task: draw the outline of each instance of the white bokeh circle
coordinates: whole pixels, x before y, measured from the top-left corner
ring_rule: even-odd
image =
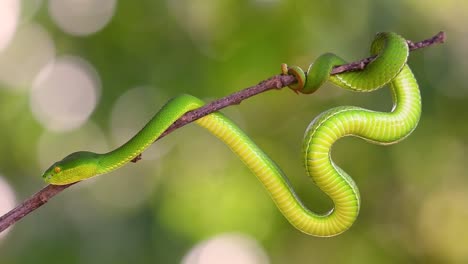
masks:
[[[235,264],[239,263],[246,264],[268,264],[269,262],[267,255],[263,249],[253,238],[240,234],[223,234],[202,242],[191,249],[182,260],[181,264],[216,264],[220,263],[227,264]]]
[[[35,118],[44,126],[48,129],[54,131],[66,131],[76,129],[86,122],[96,106],[98,100],[100,87],[100,81],[96,72],[92,66],[81,58],[67,56],[59,58],[42,69],[34,81],[31,93],[30,105]]]
[[[16,196],[14,191],[10,184],[1,176],[0,177],[0,215],[3,215],[15,207],[16,201]],[[4,239],[10,229],[6,229],[6,230],[0,233],[0,240]]]
[[[74,0],[49,0],[49,11],[50,15],[56,24],[65,32],[72,35],[81,36],[89,35],[98,31],[105,27],[111,19],[115,12],[117,0],[82,0],[78,1]]]
[[[0,3],[0,50],[1,52],[7,46],[13,37],[17,27],[21,8],[21,4],[19,0],[2,0]]]
[[[18,30],[7,48],[0,53],[0,82],[6,85],[5,87],[16,89],[25,89],[30,87],[35,77],[42,68],[53,60],[55,53],[55,46],[49,34],[43,27],[38,24],[31,23],[22,25]]]

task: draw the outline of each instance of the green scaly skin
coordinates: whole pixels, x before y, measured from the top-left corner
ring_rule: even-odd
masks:
[[[229,146],[260,180],[265,187],[280,210],[290,223],[302,232],[316,236],[332,236],[342,233],[351,226],[357,217],[360,205],[360,199],[357,186],[349,176],[333,162],[330,156],[330,150],[335,141],[344,136],[357,136],[373,143],[385,145],[398,142],[410,134],[417,125],[421,110],[420,94],[417,83],[406,62],[408,54],[408,48],[405,40],[394,33],[379,33],[373,43],[371,49],[372,54],[379,54],[376,60],[368,65],[363,71],[347,73],[330,76],[330,72],[334,65],[346,63],[334,54],[323,54],[305,73],[298,67],[290,67],[287,72],[296,76],[299,83],[291,87],[297,92],[311,93],[328,79],[343,88],[355,91],[371,91],[390,83],[394,102],[394,106],[391,112],[377,112],[357,107],[349,106],[338,107],[324,112],[314,119],[307,129],[303,145],[304,157],[306,170],[315,184],[333,200],[334,208],[326,214],[317,214],[307,209],[297,197],[284,174],[274,162],[237,126],[221,113],[213,113],[196,121],[197,124],[205,128]],[[152,118],[142,130],[124,145],[109,153],[99,154],[88,152],[76,152],[53,164],[42,176],[47,183],[59,185],[68,184],[112,171],[124,165],[142,152],[174,122],[187,112],[200,107],[205,103],[196,98],[188,95],[182,95],[171,100]]]

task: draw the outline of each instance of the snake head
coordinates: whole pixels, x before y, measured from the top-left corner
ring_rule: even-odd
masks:
[[[92,152],[81,151],[70,154],[60,161],[56,162],[46,170],[42,176],[45,181],[50,184],[57,185],[64,185],[69,184],[83,180],[97,175],[98,164],[97,159],[97,154]]]

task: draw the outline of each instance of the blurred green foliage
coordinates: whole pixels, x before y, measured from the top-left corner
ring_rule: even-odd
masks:
[[[232,232],[242,233],[252,237],[263,247],[271,263],[468,263],[468,191],[465,155],[467,151],[468,90],[465,83],[468,36],[464,21],[468,3],[453,0],[441,1],[305,1],[258,0],[240,1],[154,1],[118,1],[114,15],[103,29],[88,36],[72,36],[62,31],[50,17],[47,0],[31,15],[32,5],[41,1],[23,1],[23,23],[39,23],[50,35],[56,48],[56,56],[71,55],[83,58],[95,69],[101,84],[97,106],[87,123],[74,131],[49,132],[35,119],[30,106],[29,90],[0,89],[0,172],[14,188],[19,202],[42,187],[40,159],[52,162],[73,151],[89,148],[104,152],[124,141],[112,139],[112,124],[113,112],[119,98],[135,87],[146,87],[145,94],[128,103],[128,110],[138,107],[148,112],[125,115],[124,125],[134,126],[133,118],[138,119],[134,132],[170,97],[185,93],[209,100],[230,94],[278,73],[282,62],[306,66],[322,53],[333,52],[351,61],[365,57],[374,33],[381,31],[394,31],[414,41],[425,39],[442,30],[447,31],[448,43],[411,53],[409,63],[420,83],[423,101],[423,112],[419,127],[407,140],[390,147],[377,146],[352,138],[341,140],[334,149],[333,158],[357,181],[362,197],[362,210],[355,225],[343,235],[327,239],[312,237],[302,234],[287,223],[254,177],[227,148],[200,129],[190,126],[180,129],[152,147],[166,150],[155,158],[128,165],[117,172],[73,187],[19,222],[0,243],[0,263],[178,263],[194,245],[215,235]],[[370,94],[351,93],[328,85],[311,96],[298,96],[286,89],[264,93],[226,110],[285,171],[299,195],[312,210],[324,213],[333,205],[304,175],[301,154],[302,135],[309,122],[322,111],[340,105],[357,105],[387,112],[391,106],[390,93],[386,88]],[[55,144],[39,143],[46,138]],[[52,150],[60,147],[60,156]]]

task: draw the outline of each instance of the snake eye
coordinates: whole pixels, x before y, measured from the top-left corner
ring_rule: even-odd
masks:
[[[61,171],[60,167],[55,167],[54,170],[55,173],[59,173]]]

